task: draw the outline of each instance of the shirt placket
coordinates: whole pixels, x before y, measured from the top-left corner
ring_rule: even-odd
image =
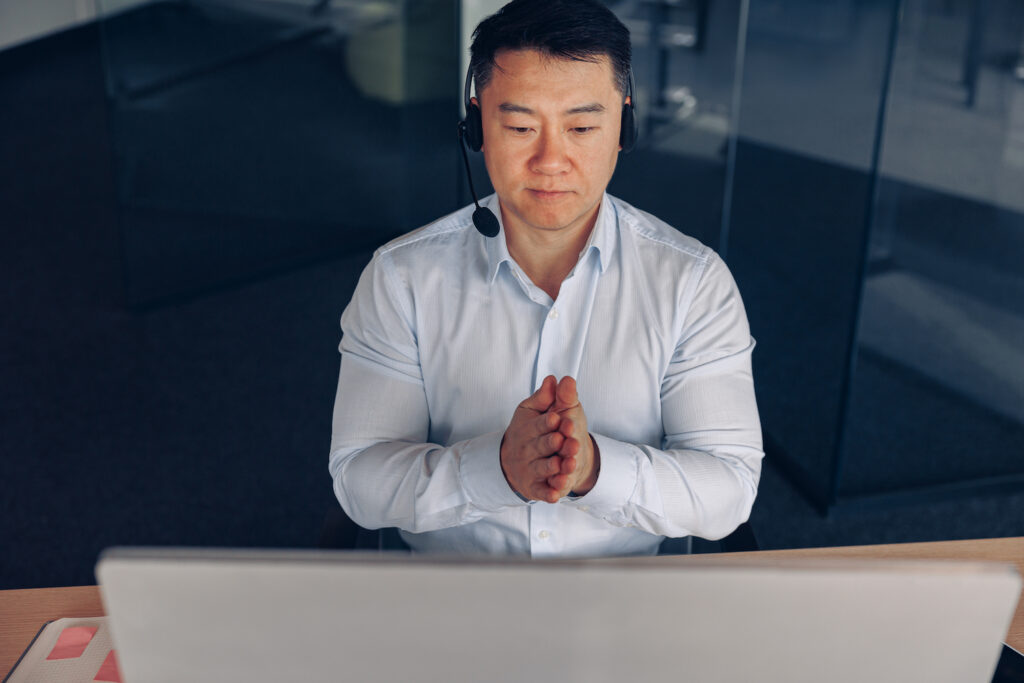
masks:
[[[539,387],[545,376],[554,375],[560,379],[564,371],[563,359],[567,340],[565,331],[568,317],[562,315],[560,309],[566,308],[571,297],[571,280],[566,280],[561,286],[558,298],[550,304],[541,329],[537,360],[535,367],[534,387]],[[559,505],[537,502],[530,507],[530,536],[531,556],[538,558],[548,557],[557,555],[564,539],[560,539],[558,519]]]
[[[558,334],[554,324],[560,316],[558,312],[558,302],[552,302],[550,296],[534,284],[529,279],[517,266],[510,263],[510,271],[525,295],[535,304],[543,306],[548,310],[543,320],[532,382],[534,390],[538,389],[541,382],[549,373],[548,368],[552,366],[550,355],[551,351],[551,343]],[[555,506],[537,501],[530,501],[528,513],[528,538],[531,557],[546,557],[554,554],[557,543],[555,532]],[[550,342],[545,344],[546,338]]]
[[[553,375],[559,379],[566,375],[576,376],[589,320],[589,313],[598,270],[589,258],[585,257],[577,266],[576,270],[561,285],[557,299],[549,304],[540,333],[533,386],[538,388],[546,375]],[[563,550],[567,539],[561,537],[564,526],[559,518],[565,513],[561,505],[537,502],[530,506],[530,544],[532,557],[546,557],[559,555]]]

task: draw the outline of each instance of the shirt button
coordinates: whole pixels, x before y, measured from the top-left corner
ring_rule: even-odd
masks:
[[[584,512],[588,512],[589,510],[589,506],[585,505],[581,505],[579,508],[580,510]]]
[[[554,320],[558,318],[559,314],[557,310],[557,309],[552,308],[548,316],[549,319]]]
[[[549,538],[550,534],[548,530],[543,530],[538,533],[538,537],[543,540]]]

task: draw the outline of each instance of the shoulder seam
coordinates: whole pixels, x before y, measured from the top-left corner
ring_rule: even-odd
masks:
[[[420,234],[404,238],[399,238],[392,242],[381,247],[377,252],[382,255],[389,253],[397,249],[415,244],[426,239],[442,236],[465,229],[467,226],[467,221],[456,221],[450,217],[445,217],[434,223],[429,224],[420,229]],[[442,229],[439,224],[447,220],[451,220],[453,224]],[[437,231],[430,231],[433,227]]]
[[[396,274],[392,272],[394,268],[394,264],[390,257],[390,250],[380,253],[376,259],[386,281],[385,287],[391,290],[390,295],[396,302],[410,323],[414,320],[412,313],[408,308],[403,295],[408,294],[408,287],[403,284],[396,282]]]
[[[680,317],[680,321],[686,321],[689,317],[698,290],[713,266],[715,261],[716,252],[706,247],[708,252],[707,256],[701,260],[699,271],[693,275],[689,282],[687,282],[682,301],[680,301],[682,313]]]
[[[638,210],[622,201],[616,200],[622,209],[621,216],[629,226],[633,234],[655,243],[665,246],[678,252],[686,254],[702,261],[707,261],[714,252],[707,245],[701,244],[701,249],[695,250],[683,245],[665,239],[645,229],[639,222],[634,212]]]

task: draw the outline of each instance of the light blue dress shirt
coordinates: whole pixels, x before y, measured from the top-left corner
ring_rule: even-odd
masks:
[[[554,301],[528,278],[507,250],[503,225],[496,238],[483,238],[471,224],[472,205],[377,249],[342,317],[341,364],[329,466],[338,499],[351,519],[366,528],[400,527],[403,538],[418,551],[530,555],[534,557],[654,554],[664,536],[721,538],[747,519],[756,494],[763,452],[751,372],[752,340],[741,298],[727,267],[713,251],[648,214],[606,194],[589,240]],[[525,502],[509,487],[498,462],[501,439],[515,409],[548,375],[576,377],[580,399],[600,455],[600,477],[589,494],[555,503]],[[483,202],[501,219],[497,198],[493,195]]]

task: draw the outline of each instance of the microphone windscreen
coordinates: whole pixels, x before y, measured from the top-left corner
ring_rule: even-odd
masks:
[[[496,216],[487,207],[478,207],[473,213],[472,220],[477,230],[483,235],[487,237],[496,237],[499,231],[499,224]]]

